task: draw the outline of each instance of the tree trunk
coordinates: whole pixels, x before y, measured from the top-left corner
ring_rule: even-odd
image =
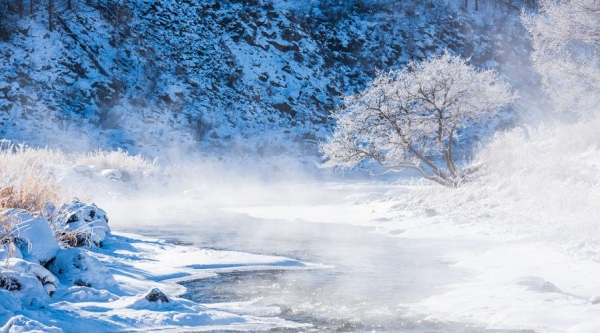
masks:
[[[444,155],[447,167],[447,168],[455,179],[460,179],[461,175],[459,169],[453,160],[452,145],[454,133],[457,125],[455,125],[457,124],[453,125],[450,131],[448,140],[447,145],[443,150]]]
[[[430,168],[433,172],[436,175],[440,178],[445,182],[449,184],[453,183],[452,182],[450,177],[441,169],[434,163],[429,160],[413,147],[412,144],[407,147],[410,152],[422,162]]]
[[[24,0],[19,0],[18,3],[18,10],[20,18],[23,18],[24,10]]]

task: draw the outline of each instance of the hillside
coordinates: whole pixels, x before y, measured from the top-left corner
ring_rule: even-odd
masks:
[[[531,80],[526,33],[519,23],[520,8],[528,3],[519,1],[480,1],[478,11],[445,1],[329,1],[316,1],[304,4],[280,0],[237,1],[233,0],[181,1],[158,0],[114,1],[52,1],[48,3],[2,0],[0,4],[0,67],[0,137],[41,146],[54,146],[67,150],[86,150],[91,148],[124,149],[130,152],[156,156],[176,146],[178,152],[231,150],[262,155],[285,150],[303,153],[314,153],[314,140],[323,138],[330,130],[329,112],[340,102],[340,96],[361,89],[377,71],[401,67],[410,60],[423,58],[446,51],[470,58],[474,65],[499,69],[517,86],[528,86]]]

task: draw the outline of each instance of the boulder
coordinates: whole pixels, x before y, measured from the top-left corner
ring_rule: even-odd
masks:
[[[170,301],[167,297],[162,291],[157,288],[153,288],[145,297],[145,299],[151,302],[158,302],[167,303]]]

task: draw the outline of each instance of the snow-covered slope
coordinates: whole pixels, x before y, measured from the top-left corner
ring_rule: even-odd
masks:
[[[530,79],[526,35],[518,22],[519,7],[527,2],[513,1],[498,6],[482,1],[478,11],[461,9],[451,1],[353,1],[349,2],[323,1],[314,2],[209,0],[203,1],[138,0],[123,3],[111,1],[77,2],[56,0],[50,18],[45,5],[37,4],[25,9],[21,19],[16,4],[3,8],[2,35],[5,39],[0,42],[0,136],[27,143],[83,150],[91,147],[122,148],[134,153],[141,152],[154,156],[175,145],[180,150],[221,147],[262,154],[285,149],[300,152],[314,152],[312,140],[325,137],[331,124],[327,114],[339,103],[339,97],[363,87],[377,71],[400,67],[412,59],[420,59],[446,50],[469,58],[477,65],[500,69],[521,85]],[[51,17],[54,31],[48,30]]]

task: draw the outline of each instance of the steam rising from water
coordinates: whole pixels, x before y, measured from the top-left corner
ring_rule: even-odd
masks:
[[[191,299],[203,302],[258,302],[279,304],[283,310],[279,315],[285,318],[314,324],[324,332],[342,327],[342,332],[380,328],[387,331],[410,327],[412,319],[404,319],[405,310],[401,303],[413,302],[437,292],[440,285],[457,280],[459,274],[441,262],[436,254],[443,246],[446,250],[451,244],[400,241],[373,233],[374,229],[329,222],[337,220],[335,214],[340,213],[347,196],[371,189],[369,184],[302,184],[287,182],[269,186],[211,189],[201,195],[200,191],[194,192],[195,197],[176,197],[128,202],[102,203],[113,213],[112,230],[140,233],[150,236],[177,240],[195,246],[284,256],[327,266],[311,270],[278,271],[232,275],[225,274],[215,281],[201,281],[189,285]],[[329,206],[330,215],[323,215],[321,220],[310,221],[298,220],[286,212],[293,210],[310,210]],[[262,219],[231,210],[242,211],[246,208],[272,207],[281,206],[278,219]],[[378,190],[386,193],[390,188],[382,186]],[[253,312],[252,305],[247,305],[244,311]],[[226,309],[228,305],[215,305]]]

